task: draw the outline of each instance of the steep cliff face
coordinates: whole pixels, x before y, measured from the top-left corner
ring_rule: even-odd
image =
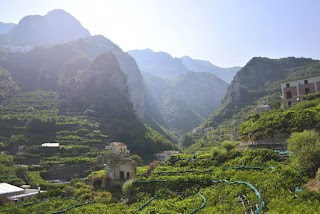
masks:
[[[86,37],[90,35],[89,31],[82,26],[78,20],[68,13],[62,10],[54,10],[43,16],[37,15],[27,16],[22,19],[21,20],[18,25],[14,26],[8,33],[3,35],[7,38],[7,42],[10,44],[19,45],[29,45],[34,46],[43,45],[54,44]]]
[[[95,112],[95,114],[105,117],[121,119],[131,118],[134,119],[134,113],[131,102],[130,103],[127,87],[127,76],[120,68],[120,66],[113,54],[110,52],[108,53],[104,53],[96,57],[92,62],[88,68],[80,72],[78,72],[76,76],[68,78],[62,86],[62,93],[70,107],[72,112],[84,112],[89,109]]]

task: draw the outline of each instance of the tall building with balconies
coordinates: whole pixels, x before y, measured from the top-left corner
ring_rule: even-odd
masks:
[[[301,79],[285,82],[281,83],[282,95],[282,108],[286,109],[297,103],[301,101],[300,97],[311,93],[318,93],[320,90],[320,76],[314,76],[312,77],[308,77]]]

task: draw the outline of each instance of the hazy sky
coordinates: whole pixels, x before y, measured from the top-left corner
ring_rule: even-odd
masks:
[[[101,34],[110,39],[124,50],[151,48],[155,51],[164,51],[176,57],[188,55],[196,59],[208,60],[219,66],[226,67],[238,65],[243,66],[254,56],[264,56],[272,58],[277,58],[290,56],[315,58],[320,60],[320,0],[315,0],[0,0],[0,21],[18,23],[21,18],[27,15],[44,15],[52,9],[63,9],[75,16],[92,35]]]

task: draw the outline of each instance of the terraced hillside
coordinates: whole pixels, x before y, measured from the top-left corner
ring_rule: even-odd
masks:
[[[69,198],[54,198],[44,201],[39,200],[32,203],[26,204],[21,207],[5,207],[6,211],[23,213],[27,213],[35,209],[39,211],[45,210],[49,213],[89,213],[209,213],[293,213],[297,210],[304,210],[311,213],[320,211],[319,194],[300,187],[307,180],[296,172],[290,164],[290,160],[283,161],[275,151],[265,149],[240,151],[224,144],[225,146],[213,148],[211,153],[191,155],[181,154],[173,157],[164,163],[153,163],[148,166],[140,167],[138,171],[139,175],[137,179],[127,181],[123,186],[123,194],[120,202],[112,203],[117,196],[102,189],[94,190],[85,197],[79,192],[77,196],[73,195]],[[76,185],[85,192],[86,186],[79,181],[74,181],[72,185]],[[103,202],[96,194],[108,194]],[[64,190],[71,188],[65,185]]]

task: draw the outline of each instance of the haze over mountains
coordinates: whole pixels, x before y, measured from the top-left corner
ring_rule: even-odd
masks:
[[[208,61],[192,59],[190,56],[186,56],[179,58],[173,58],[170,54],[163,52],[155,52],[150,49],[144,49],[142,50],[132,50],[127,52],[133,57],[134,57],[138,64],[140,69],[144,72],[148,72],[160,77],[167,78],[175,78],[182,74],[186,73],[187,71],[200,72],[206,72],[211,73],[228,83],[230,83],[237,71],[241,69],[241,67],[223,68],[214,65]]]
[[[199,70],[190,70],[184,63],[184,58],[175,58],[164,52],[155,52],[149,49],[143,50],[133,50],[128,52],[136,61],[143,75],[146,92],[146,99],[147,113],[158,122],[168,128],[183,131],[187,131],[197,126],[215,111],[220,105],[222,99],[226,91],[228,84],[215,75],[216,70],[208,68],[204,70],[201,66],[202,61],[188,60],[188,66],[195,68],[199,68]],[[214,69],[213,65],[208,62]]]

